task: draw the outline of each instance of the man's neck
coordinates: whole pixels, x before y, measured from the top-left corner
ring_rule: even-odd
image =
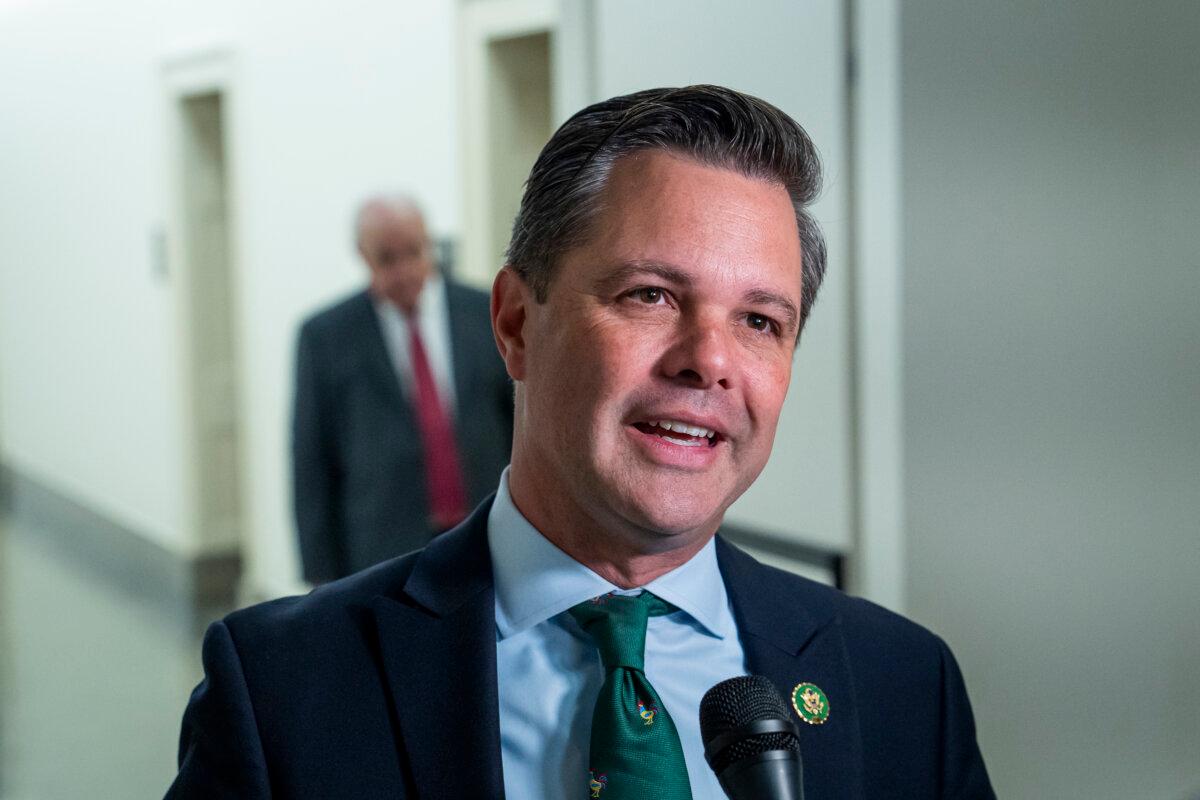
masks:
[[[590,550],[578,546],[578,541],[566,542],[558,540],[551,534],[543,534],[547,539],[575,559],[609,582],[623,589],[643,587],[657,578],[682,566],[699,552],[709,539],[703,539],[687,547],[661,553],[614,556],[611,545],[601,549]]]
[[[537,482],[523,479],[515,463],[509,473],[509,493],[516,508],[541,535],[565,553],[614,585],[626,589],[641,587],[686,563],[700,551],[715,534],[716,523],[707,531],[694,531],[670,535],[639,529],[627,522],[614,520],[601,523],[561,494],[555,502],[544,502],[547,495],[536,493]]]

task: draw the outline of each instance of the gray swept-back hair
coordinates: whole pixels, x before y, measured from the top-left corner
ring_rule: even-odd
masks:
[[[588,242],[610,172],[619,158],[638,151],[664,150],[692,158],[701,164],[733,170],[743,175],[784,186],[793,205],[802,248],[801,327],[807,319],[825,271],[826,249],[821,229],[807,210],[822,186],[820,160],[813,143],[801,126],[779,109],[760,99],[719,86],[698,85],[686,87],[644,90],[591,105],[575,114],[554,133],[539,155],[528,178],[506,256],[507,263],[531,286],[538,302],[545,302],[561,254]]]

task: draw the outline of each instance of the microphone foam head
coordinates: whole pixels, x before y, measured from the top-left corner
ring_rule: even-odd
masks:
[[[700,704],[700,726],[702,739],[706,747],[718,737],[759,720],[781,720],[792,724],[786,705],[769,679],[761,676],[739,676],[718,683],[707,691]],[[799,752],[800,746],[797,736],[789,732],[774,732],[748,736],[735,741],[711,756],[710,767],[720,776],[728,766],[748,757],[774,750],[785,750]]]

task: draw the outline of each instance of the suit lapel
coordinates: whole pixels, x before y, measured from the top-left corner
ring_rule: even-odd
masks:
[[[436,539],[421,553],[402,590],[375,599],[373,606],[383,666],[400,735],[400,745],[416,792],[421,798],[503,797],[496,666],[494,590],[486,534],[490,502],[483,503],[460,527]],[[816,683],[828,697],[831,715],[823,725],[812,726],[799,721],[806,797],[863,799],[861,742],[853,677],[847,660],[839,620],[823,587],[763,566],[718,537],[717,554],[751,673],[768,676],[790,705],[791,690],[800,682]]]
[[[840,622],[823,587],[764,566],[718,537],[718,559],[733,608],[750,673],[763,675],[773,682],[790,707],[792,689],[802,682],[813,682],[828,696],[830,714],[825,724],[811,725],[794,716],[800,731],[806,797],[818,800],[825,798],[863,798],[862,776],[863,761],[853,678],[846,655]]]
[[[364,290],[359,296],[359,301],[356,305],[356,326],[363,332],[356,339],[361,342],[361,348],[354,356],[362,361],[363,371],[372,385],[393,405],[407,415],[409,410],[409,405],[402,392],[398,376],[385,342],[384,333],[369,293]]]
[[[494,593],[486,534],[489,502],[482,505],[462,526],[436,539],[419,557],[403,589],[393,596],[379,596],[373,603],[382,659],[407,767],[420,798],[503,797],[496,668]]]

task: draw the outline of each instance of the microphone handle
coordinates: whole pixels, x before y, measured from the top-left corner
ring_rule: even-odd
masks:
[[[796,753],[782,750],[771,750],[732,765],[719,776],[720,783],[730,800],[803,800],[802,765]]]

